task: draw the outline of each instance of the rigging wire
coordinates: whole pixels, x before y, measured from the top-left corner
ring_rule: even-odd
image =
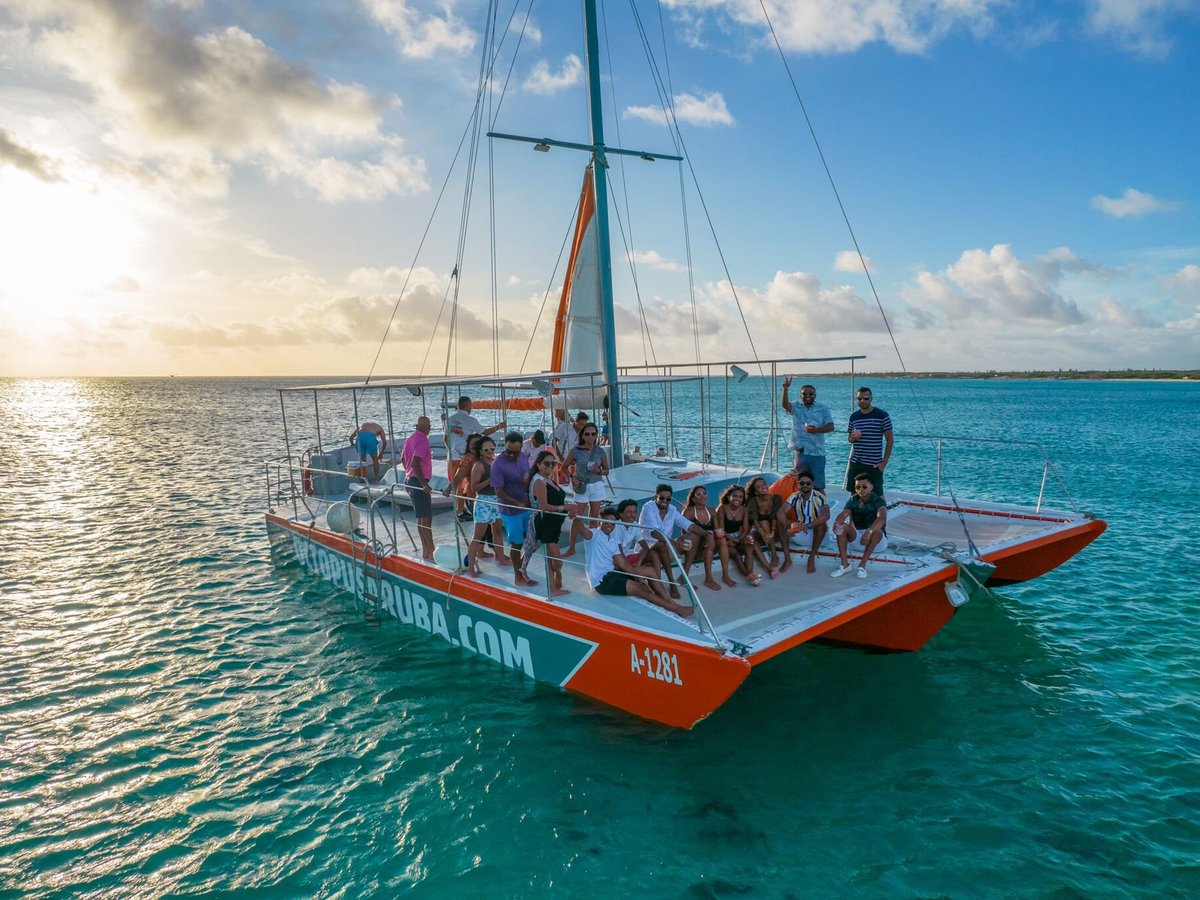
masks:
[[[881,316],[902,371],[907,379],[911,379],[890,322],[883,306],[865,258],[818,138],[815,129],[802,98],[767,9],[764,0],[759,0],[760,7],[810,134],[871,291]],[[954,507],[957,513],[971,552],[978,558],[980,553],[972,538],[963,512],[958,503],[952,483],[947,476],[946,481]],[[932,433],[919,397],[909,380],[909,389],[926,433]]]
[[[618,155],[618,161],[622,191],[628,223],[628,239],[626,239],[625,225],[621,218],[619,207],[615,202],[613,208],[617,218],[619,231],[626,250],[626,259],[630,269],[638,308],[641,338],[643,351],[643,364],[649,364],[647,353],[648,348],[657,366],[657,360],[650,337],[648,321],[641,294],[636,261],[632,248],[636,245],[633,234],[633,224],[631,208],[628,193],[628,183],[624,155]],[[605,49],[610,75],[608,82],[609,90],[612,100],[611,109],[615,111],[618,107],[615,89],[615,78],[611,76],[615,70],[613,66],[606,11],[606,2],[600,0],[599,4],[603,29]],[[623,146],[620,130],[620,117],[614,116],[613,122],[618,146]]]
[[[689,219],[687,211],[686,184],[682,166],[678,166],[680,186],[680,198],[690,306],[691,310],[695,361],[699,367],[701,360],[698,307],[696,299],[694,263],[691,247]],[[656,5],[658,16],[663,63],[666,74],[666,84],[669,97],[674,98],[673,83],[661,0],[657,0]]]
[[[700,186],[698,177],[686,147],[674,108],[673,98],[668,95],[664,97],[664,82],[652,52],[647,34],[634,0],[629,0],[644,52],[650,65],[654,83],[661,103],[668,118],[668,125],[677,141],[677,146],[690,174],[723,271],[736,307],[754,359],[761,375],[765,375],[754,340],[722,247],[716,231],[715,224]],[[764,384],[765,390],[770,397],[770,385]]]

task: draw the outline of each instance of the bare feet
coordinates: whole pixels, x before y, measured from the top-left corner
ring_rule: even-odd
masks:
[[[713,578],[709,577],[704,582],[705,586],[712,590],[717,591],[721,590],[718,584]]]
[[[789,569],[792,564],[792,559],[791,561],[790,555],[783,563],[779,570],[781,573],[785,572]]]
[[[736,588],[736,582],[730,578],[726,574],[722,578],[723,583],[728,587],[732,588]]]
[[[554,588],[551,592],[551,596],[563,596],[567,595],[571,592],[563,588]]]
[[[816,563],[814,557],[810,556],[807,563],[806,570],[807,573],[815,573],[816,569]]]
[[[477,578],[482,577],[482,571],[476,568],[465,570],[464,574],[470,577]]]
[[[673,611],[678,615],[684,618],[691,617],[694,613],[694,609],[689,606],[683,606],[677,603]]]
[[[677,585],[672,581],[669,591],[670,598],[675,600],[680,599],[680,593]]]
[[[537,586],[538,582],[525,576],[517,575],[515,581],[516,586],[523,587],[530,587]]]
[[[777,578],[779,574],[779,570],[778,570],[773,567],[769,569],[768,574],[770,579],[773,580]]]

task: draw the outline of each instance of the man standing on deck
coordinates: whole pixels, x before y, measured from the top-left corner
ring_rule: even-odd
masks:
[[[857,392],[858,409],[851,414],[848,427],[849,433],[848,438],[852,445],[845,487],[846,491],[853,491],[855,478],[860,474],[866,474],[871,480],[875,493],[882,499],[884,495],[884,472],[893,450],[894,439],[892,422],[887,412],[872,405],[873,395],[869,387],[860,387]]]
[[[551,444],[559,459],[563,460],[567,459],[571,448],[577,445],[577,432],[568,416],[568,412],[565,407],[556,407],[554,411],[555,423],[551,438]]]
[[[471,413],[472,401],[470,397],[465,395],[458,398],[456,411],[446,419],[445,442],[448,449],[447,475],[449,479],[449,490],[454,491],[459,475],[458,469],[466,449],[467,437],[473,434],[491,435],[505,428],[507,423],[503,420],[494,426],[485,428]],[[465,514],[463,498],[455,496],[455,510],[461,519]]]
[[[432,510],[431,491],[432,464],[431,447],[428,436],[431,430],[431,422],[427,416],[422,416],[417,420],[416,431],[405,440],[402,455],[402,462],[406,473],[405,484],[412,502],[421,542],[423,561],[433,562],[434,544],[432,532]]]
[[[529,459],[522,451],[523,437],[518,431],[506,433],[504,453],[496,457],[491,466],[491,483],[499,502],[499,511],[509,547],[511,561],[515,576],[515,584],[520,587],[529,587],[537,584],[521,567],[521,551],[531,520],[529,485],[531,471]]]
[[[793,427],[789,445],[793,452],[793,470],[797,472],[806,471],[811,472],[817,491],[824,491],[826,462],[825,434],[834,431],[834,423],[828,407],[816,401],[815,387],[808,383],[801,387],[801,403],[794,403],[789,400],[788,391],[794,378],[788,377],[783,380],[781,402],[783,409],[793,417]]]

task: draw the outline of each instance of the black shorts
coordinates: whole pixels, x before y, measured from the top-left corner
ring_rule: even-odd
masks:
[[[596,592],[605,595],[624,596],[628,595],[627,585],[634,577],[630,575],[615,569],[605,575],[601,582],[595,586]]]
[[[419,519],[427,519],[432,518],[432,501],[430,492],[421,488],[416,478],[408,478],[405,482],[414,509],[415,517]]]
[[[883,497],[883,491],[884,473],[874,465],[869,465],[851,460],[849,464],[845,486],[846,490],[853,494],[854,490],[854,480],[860,473],[865,474],[870,478],[875,493]]]

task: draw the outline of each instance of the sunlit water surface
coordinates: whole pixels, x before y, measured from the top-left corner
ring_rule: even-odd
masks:
[[[1079,506],[1107,518],[1110,531],[1076,560],[1036,582],[968,606],[919,654],[875,655],[810,645],[760,668],[726,706],[690,733],[665,730],[455,651],[394,621],[370,625],[343,594],[294,568],[274,569],[264,539],[262,458],[283,454],[276,380],[0,380],[0,588],[6,613],[0,633],[0,893],[129,897],[247,889],[296,896],[484,895],[787,896],[1088,896],[1200,894],[1200,682],[1194,462],[1200,452],[1200,388],[1190,384],[957,381],[872,383],[901,432],[923,432],[917,401],[935,431],[1045,441]],[[948,452],[946,473],[961,494],[1036,500],[1042,465],[1026,447]],[[925,442],[902,438],[888,482],[931,489],[935,470]],[[765,420],[765,387],[753,379],[733,389],[734,424]],[[848,384],[817,382],[844,426]],[[763,438],[746,430],[730,453],[757,461]],[[333,408],[321,427],[341,439],[354,413]],[[308,437],[293,403],[288,425]],[[676,414],[687,418],[692,400],[675,398]],[[1051,479],[1048,500],[1067,502]]]

